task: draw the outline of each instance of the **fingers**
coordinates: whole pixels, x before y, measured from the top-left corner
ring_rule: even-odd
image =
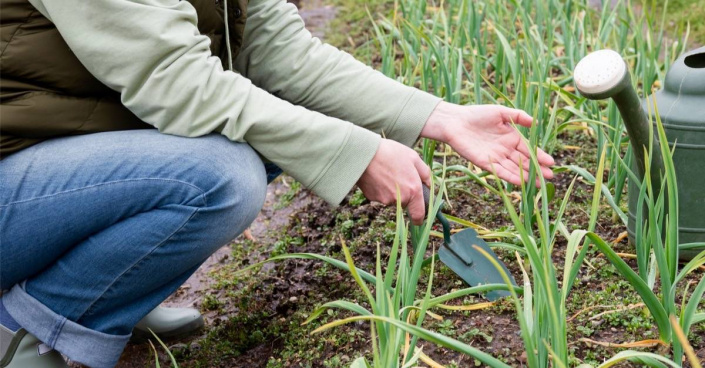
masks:
[[[416,154],[414,162],[414,166],[418,174],[418,184],[411,188],[412,191],[407,204],[407,209],[414,225],[418,226],[422,224],[426,213],[426,205],[424,201],[422,184],[430,188],[431,184],[431,176],[432,174],[430,169],[422,159]]]
[[[551,166],[555,164],[554,159],[549,155],[539,148],[537,148],[536,153],[537,159],[539,163],[542,167],[545,166]],[[524,156],[528,158],[530,157],[530,153],[526,144],[522,139],[517,145],[516,150],[523,154]]]
[[[528,157],[517,151],[513,151],[510,156],[512,161],[517,164],[518,167],[522,167],[525,173],[525,178],[528,178],[528,173],[530,169],[531,161],[530,157]],[[542,175],[545,179],[553,179],[553,171],[549,168],[545,166],[540,166],[540,170]]]
[[[506,159],[502,161],[501,160],[500,165],[515,175],[518,179],[520,184],[523,178],[524,181],[528,180],[529,174],[529,170],[520,168],[515,162],[509,159]]]
[[[387,205],[397,204],[397,187],[402,206],[407,209],[412,221],[416,225],[422,224],[426,214],[423,192],[423,182],[431,184],[431,171],[423,162],[415,151],[397,142],[383,139],[375,155],[357,183],[365,196],[369,199]]]
[[[413,224],[417,226],[422,225],[425,217],[426,211],[426,207],[424,201],[421,183],[420,180],[416,189],[415,187],[409,197],[408,203],[405,205],[408,211],[411,218]]]
[[[521,179],[517,172],[513,170],[508,169],[501,165],[502,164],[496,163],[498,164],[491,165],[491,168],[498,177],[512,184],[517,185],[521,185]]]
[[[531,127],[533,123],[533,118],[529,114],[522,110],[516,109],[508,109],[510,112],[510,118],[513,123],[523,126],[527,127]],[[545,166],[551,166],[555,164],[554,159],[548,154],[541,149],[537,149],[536,155],[538,161],[540,165]],[[525,156],[529,157],[529,153],[526,145],[522,144],[518,147]]]
[[[522,110],[514,109],[510,109],[512,112],[512,121],[516,124],[527,127],[531,127],[533,123],[533,118],[527,113]],[[539,164],[546,166],[551,166],[555,164],[554,159],[548,154],[539,148],[536,153]],[[529,155],[528,150],[524,144],[524,149],[523,153],[528,157]]]
[[[427,186],[427,187],[431,187],[431,176],[432,174],[430,169],[423,160],[419,156],[418,159],[414,161],[414,165],[423,184]]]
[[[510,183],[518,186],[522,185],[522,178],[524,182],[528,182],[529,178],[529,172],[524,170],[520,170],[518,166],[513,162],[509,160],[506,160],[502,162],[494,165],[492,165],[492,169],[497,177],[506,181]],[[534,182],[535,186],[540,188],[540,181],[537,177]]]
[[[529,114],[522,110],[516,109],[507,108],[510,119],[512,123],[526,127],[531,127],[533,123],[533,118]]]
[[[555,165],[555,161],[552,156],[551,156],[539,148],[538,150],[537,148],[537,157],[538,161],[541,165],[550,166]]]
[[[528,157],[524,155],[518,151],[513,151],[510,155],[511,160],[516,163],[526,171],[530,170],[530,165],[531,161],[530,157]]]
[[[542,175],[545,179],[553,179],[554,175],[553,171],[549,168],[544,166],[541,166],[540,168]]]
[[[521,153],[518,149],[508,153],[508,157],[497,160],[492,164],[490,165],[499,178],[516,185],[521,185],[522,182],[528,182],[531,170],[531,158]],[[539,166],[540,174],[546,179],[552,179],[554,174],[552,170],[548,167],[543,166]],[[535,178],[535,184],[540,187],[540,182],[539,178]],[[523,147],[523,142],[519,144]],[[528,152],[525,148],[524,152]]]

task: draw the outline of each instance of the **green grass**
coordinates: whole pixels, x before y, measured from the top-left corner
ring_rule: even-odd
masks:
[[[691,48],[701,47],[705,46],[705,15],[705,0],[669,0],[668,7],[667,17],[669,24],[669,32],[676,33],[684,31],[687,23],[690,23],[690,41]],[[658,0],[660,8],[664,6],[665,0]]]

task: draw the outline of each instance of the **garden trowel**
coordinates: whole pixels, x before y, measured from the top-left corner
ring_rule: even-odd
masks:
[[[469,228],[452,235],[450,225],[439,209],[435,216],[443,226],[444,242],[438,252],[439,259],[455,273],[471,286],[476,286],[488,284],[505,284],[502,274],[488,258],[480,252],[477,248],[484,250],[491,257],[496,260],[511,281],[512,285],[516,286],[516,282],[504,263],[496,255],[483,239],[479,238],[478,233],[473,229]],[[486,293],[485,297],[491,301],[510,295],[510,291],[502,290],[494,290]],[[428,207],[430,193],[429,187],[423,186],[424,199]]]

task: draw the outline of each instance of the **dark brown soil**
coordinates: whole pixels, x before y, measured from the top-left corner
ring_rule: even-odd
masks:
[[[369,328],[363,323],[339,327],[332,331],[309,337],[307,328],[299,325],[315,307],[325,302],[340,299],[355,300],[367,307],[357,288],[345,272],[325,266],[322,262],[296,259],[263,266],[260,271],[241,278],[231,278],[235,271],[263,259],[277,248],[277,241],[287,240],[286,252],[308,252],[342,259],[340,237],[351,247],[356,266],[370,271],[374,269],[377,241],[385,255],[391,242],[384,240],[385,230],[394,224],[394,210],[365,201],[332,209],[306,191],[300,191],[286,212],[277,212],[271,208],[278,202],[272,199],[253,229],[257,247],[253,248],[253,242],[242,238],[231,245],[233,255],[216,264],[210,275],[210,286],[197,292],[184,291],[200,298],[195,304],[208,316],[208,325],[203,335],[170,344],[182,367],[327,367],[326,362],[339,357],[348,365],[353,358],[369,352]],[[448,312],[436,310],[446,320],[441,324],[429,318],[426,327],[449,335],[503,360],[512,366],[524,366],[526,359],[513,305],[507,299],[489,309],[470,312]],[[569,323],[569,347],[577,362],[587,359],[602,360],[615,354],[619,349],[589,345],[583,338],[606,343],[622,343],[657,337],[657,331],[643,308],[591,318],[607,308],[585,311]],[[638,297],[604,259],[591,249],[568,300],[568,316],[573,315],[588,307],[601,304],[615,307],[639,302]],[[444,212],[496,229],[511,226],[497,198],[487,195],[479,185],[467,182],[455,189],[450,187],[452,206]],[[592,198],[591,186],[578,180],[571,197],[573,204],[565,215],[569,223],[585,228],[588,222],[587,210]],[[476,366],[473,359],[431,344],[421,343],[426,354],[441,364],[455,363],[457,367]],[[438,295],[463,287],[463,283],[445,267],[439,265],[434,279],[433,294]],[[127,350],[121,367],[151,366],[148,345],[135,345]],[[604,213],[596,230],[604,239],[613,240],[626,229]],[[497,250],[516,279],[520,280],[520,271],[512,253]],[[573,176],[560,173],[555,180],[557,198],[562,197]],[[554,250],[554,262],[561,267],[565,256],[565,239],[559,238]],[[560,165],[582,157],[574,151],[558,151],[555,155]],[[701,332],[694,349],[705,360],[705,334]],[[616,251],[633,252],[625,240],[615,245]],[[267,221],[282,216],[288,220],[260,228]],[[292,349],[291,339],[301,339],[303,351]],[[483,302],[481,297],[468,297],[465,302]],[[343,313],[331,316],[330,320],[347,316]],[[438,248],[442,240],[434,238],[432,242]],[[255,250],[243,255],[238,249]],[[594,157],[594,153],[585,152],[586,157]],[[219,301],[215,307],[208,299]],[[664,353],[657,348],[645,350]],[[557,274],[562,276],[562,268],[558,267]],[[462,299],[449,304],[462,304]]]
[[[166,304],[197,307],[205,314],[207,322],[206,329],[195,336],[167,343],[182,367],[347,367],[358,356],[370,353],[369,328],[367,323],[350,324],[313,336],[308,333],[322,323],[300,326],[317,305],[339,299],[354,300],[369,308],[348,274],[317,261],[295,259],[263,265],[251,273],[239,274],[235,272],[275,254],[305,252],[343,259],[340,237],[350,246],[357,268],[374,270],[377,243],[386,256],[393,237],[395,210],[364,201],[352,194],[338,209],[332,209],[306,191],[297,192],[288,206],[277,209],[281,199],[290,189],[280,181],[271,186],[265,210],[251,228],[254,240],[241,237],[212,257]],[[659,336],[647,312],[642,308],[595,317],[600,312],[639,302],[638,297],[606,261],[595,250],[590,250],[568,301],[568,316],[573,315],[588,307],[601,305],[614,307],[582,312],[569,323],[569,348],[576,365],[582,361],[602,361],[620,350],[590,345],[583,338],[606,343],[623,343]],[[449,335],[503,360],[511,366],[525,366],[526,359],[513,304],[505,299],[489,309],[469,312],[433,311],[444,317],[444,323],[428,319],[426,327]],[[452,199],[444,212],[479,224],[490,229],[512,228],[511,224],[500,200],[475,183],[464,182],[448,187]],[[589,206],[592,200],[592,186],[578,179],[571,195],[571,205],[564,216],[567,223],[583,229],[587,227]],[[564,138],[581,149],[562,149],[554,153],[558,165],[590,163],[594,167],[595,152],[588,140],[578,135]],[[321,5],[317,0],[293,1],[314,25],[314,34],[321,36],[326,23],[335,13],[335,9]],[[479,366],[473,359],[429,343],[421,343],[426,354],[439,363],[465,367]],[[118,367],[154,367],[154,359],[148,344],[128,346]],[[438,265],[433,287],[436,296],[465,286],[448,268]],[[596,230],[606,241],[616,239],[626,229],[611,217],[605,205]],[[554,180],[557,200],[563,197],[574,176],[568,173],[561,173]],[[559,237],[553,251],[558,276],[562,274],[562,263],[565,258],[566,239]],[[506,251],[496,250],[516,279],[520,281],[521,275],[514,255]],[[694,350],[705,362],[705,328],[696,331]],[[624,239],[614,246],[618,252],[634,252]],[[476,303],[484,300],[476,295],[449,304]],[[324,323],[350,314],[337,313],[320,316]],[[167,356],[160,350],[162,366],[168,362]],[[441,239],[432,238],[436,250],[441,244]],[[689,278],[695,281],[702,273]],[[645,350],[663,353],[656,348]]]

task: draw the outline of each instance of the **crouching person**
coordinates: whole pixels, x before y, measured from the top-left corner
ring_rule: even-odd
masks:
[[[420,223],[425,213],[421,185],[430,183],[431,173],[411,147],[420,136],[448,143],[462,156],[516,184],[529,154],[511,123],[529,126],[533,119],[522,111],[496,106],[457,106],[385,77],[340,51],[319,42],[306,31],[295,7],[282,0],[101,0],[1,0],[2,46],[0,93],[0,259],[0,367],[66,367],[61,355],[92,367],[114,367],[132,334],[150,329],[165,337],[191,332],[204,324],[197,310],[158,308],[211,254],[245,230],[262,208],[268,181],[282,169],[332,205],[338,204],[356,183],[371,201],[395,203],[397,186],[414,223]],[[550,177],[551,156],[538,152],[545,176]]]

